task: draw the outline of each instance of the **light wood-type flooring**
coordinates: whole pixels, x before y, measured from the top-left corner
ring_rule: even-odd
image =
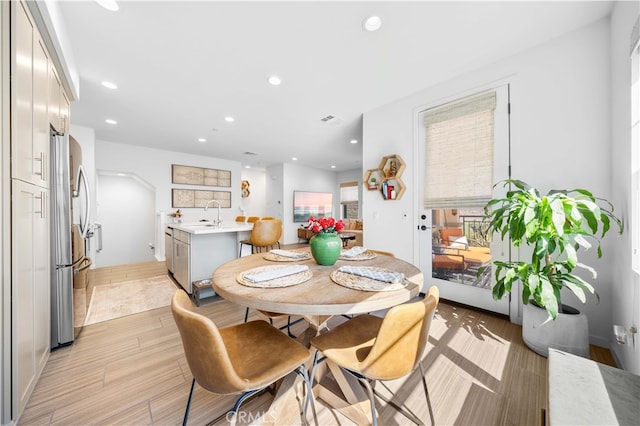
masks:
[[[192,377],[184,357],[182,344],[169,307],[165,307],[85,327],[72,346],[53,351],[19,424],[24,425],[181,425]],[[441,301],[434,319],[424,364],[437,425],[540,425],[547,407],[547,360],[524,347],[521,336],[521,328],[502,317]],[[189,425],[204,425],[222,414],[233,405],[236,397],[214,395],[196,386],[189,421]],[[418,374],[386,384],[397,393],[394,401],[404,404],[428,425],[429,418],[420,379]],[[220,328],[243,321],[245,308],[215,297],[203,301],[198,311],[214,320]],[[266,393],[243,404],[239,423],[247,423],[266,410],[274,396]],[[318,425],[351,425],[355,423],[317,399]],[[392,408],[377,401],[380,425],[403,425],[412,423]],[[608,349],[592,347],[591,359],[612,365],[613,360]],[[305,326],[303,321],[294,327],[294,333],[301,333]],[[332,318],[332,326],[346,319]],[[259,318],[259,314],[252,310],[251,318]],[[385,387],[378,385],[379,389],[386,393]],[[223,420],[215,424],[228,424]]]

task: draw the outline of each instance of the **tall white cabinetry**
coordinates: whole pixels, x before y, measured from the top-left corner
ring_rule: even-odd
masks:
[[[10,116],[11,138],[11,386],[11,404],[12,420],[16,421],[22,412],[44,367],[50,351],[50,230],[49,207],[50,125],[60,132],[68,130],[69,104],[48,52],[33,18],[25,3],[21,1],[11,1],[10,6],[10,62],[11,112]]]

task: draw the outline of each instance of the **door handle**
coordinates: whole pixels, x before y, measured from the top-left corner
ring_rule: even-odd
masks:
[[[40,209],[41,210],[33,212],[40,215],[40,218],[45,219],[46,217],[46,200],[47,202],[46,192],[41,192],[39,196],[35,196],[34,198],[39,200],[40,202]]]

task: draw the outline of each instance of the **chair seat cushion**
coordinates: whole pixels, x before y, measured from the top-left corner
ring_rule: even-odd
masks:
[[[355,371],[359,371],[361,362],[367,357],[374,343],[383,319],[372,315],[359,315],[333,329],[327,333],[318,335],[312,339],[311,344],[323,353],[327,358],[344,367]]]
[[[238,376],[246,381],[246,390],[267,386],[295,369],[310,359],[310,351],[298,342],[292,339],[264,321],[258,320],[220,329],[220,334],[225,344],[232,364]]]

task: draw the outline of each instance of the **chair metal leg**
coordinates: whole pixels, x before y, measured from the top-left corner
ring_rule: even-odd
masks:
[[[427,386],[425,374],[422,364],[422,361],[419,362],[421,376],[425,393],[426,398],[429,411],[430,418],[432,426],[435,426],[435,423],[433,411]]]
[[[373,390],[368,380],[364,377],[358,374],[359,375],[355,375],[362,384],[364,385],[367,390],[371,406],[372,426],[377,426],[377,419],[376,415],[375,402]],[[354,372],[349,372],[352,373]]]
[[[313,396],[312,383],[313,378],[309,374],[306,364],[302,364],[299,368],[295,370],[296,374],[302,377],[305,383],[306,387],[306,393],[307,395],[303,407],[303,411],[302,415],[304,424],[308,424],[306,415],[309,402],[311,405],[315,424],[317,425],[317,415]],[[316,356],[317,358],[317,351]]]
[[[190,391],[186,408],[184,416],[182,425],[185,426],[187,425],[187,421],[193,394],[196,381],[195,378],[193,378]]]

